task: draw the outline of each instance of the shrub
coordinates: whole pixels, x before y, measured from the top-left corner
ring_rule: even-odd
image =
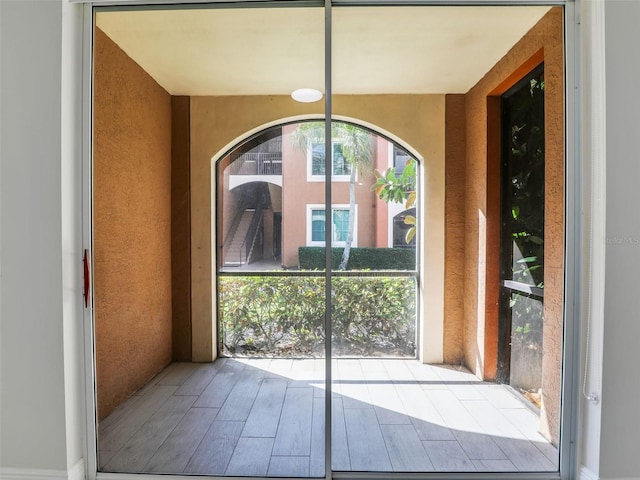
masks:
[[[416,266],[416,253],[414,248],[379,248],[357,247],[351,249],[349,259],[347,266],[348,270],[362,269],[379,270],[415,270]],[[298,251],[299,265],[302,270],[323,270],[325,267],[325,247],[299,247]],[[343,248],[334,247],[332,249],[332,268],[337,270],[342,256]]]
[[[322,355],[324,351],[324,323],[325,303],[324,278],[296,276],[221,277],[219,293],[220,333],[226,354],[258,354],[270,356],[305,356]],[[338,355],[386,355],[415,356],[416,289],[415,279],[410,277],[339,277],[333,279],[332,298],[332,337],[334,352]]]

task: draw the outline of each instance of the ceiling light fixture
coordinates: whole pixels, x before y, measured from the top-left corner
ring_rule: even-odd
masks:
[[[320,100],[323,96],[322,92],[318,90],[310,88],[302,88],[296,90],[292,92],[291,97],[296,101],[304,103],[311,103]]]

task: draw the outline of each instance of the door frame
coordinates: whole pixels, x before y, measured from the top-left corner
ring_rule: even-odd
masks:
[[[331,47],[331,6],[384,5],[449,5],[453,6],[476,5],[544,5],[564,7],[565,40],[564,44],[565,62],[565,244],[564,331],[561,426],[559,474],[460,474],[419,474],[335,473],[331,471],[331,452],[330,415],[327,421],[329,428],[326,432],[327,479],[336,478],[354,479],[367,478],[521,478],[575,478],[577,474],[578,447],[577,428],[578,423],[581,317],[582,313],[581,294],[585,245],[582,233],[583,221],[580,214],[584,204],[583,167],[581,163],[582,146],[581,57],[580,19],[578,14],[581,0],[553,0],[549,1],[531,0],[400,0],[396,3],[389,0],[325,0],[325,46]],[[152,5],[222,4],[222,0],[116,0],[108,1],[70,0],[83,3],[82,74],[82,129],[81,133],[82,157],[82,247],[88,249],[93,260],[92,117],[93,77],[93,39],[94,7],[116,5],[126,9]],[[87,479],[123,480],[138,479],[140,475],[102,473],[97,472],[97,416],[95,364],[93,288],[91,284],[89,306],[85,309],[83,330],[85,359],[84,370],[86,418],[86,449]],[[325,87],[327,112],[331,112],[331,49],[326,47]],[[149,480],[167,480],[165,475],[144,475]],[[242,0],[230,0],[227,4],[240,4]],[[175,476],[179,480],[191,480],[191,477]],[[93,261],[88,273],[93,277]],[[319,2],[300,0],[308,5]],[[249,4],[257,0],[244,0]]]

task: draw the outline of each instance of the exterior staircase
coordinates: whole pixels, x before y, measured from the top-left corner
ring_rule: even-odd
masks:
[[[246,264],[247,259],[245,258],[246,254],[243,250],[243,243],[251,224],[251,222],[256,210],[245,210],[242,215],[232,238],[227,246],[226,246],[224,254],[224,265],[229,266]]]

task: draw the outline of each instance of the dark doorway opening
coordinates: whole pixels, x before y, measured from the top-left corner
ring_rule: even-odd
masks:
[[[500,310],[498,356],[498,380],[511,386],[522,393],[535,404],[539,404],[542,374],[543,332],[544,264],[545,153],[544,144],[544,71],[542,63],[501,97],[501,218],[500,283]]]
[[[282,212],[274,212],[273,217],[274,226],[273,235],[273,256],[274,260],[280,260],[281,256],[282,224]]]

